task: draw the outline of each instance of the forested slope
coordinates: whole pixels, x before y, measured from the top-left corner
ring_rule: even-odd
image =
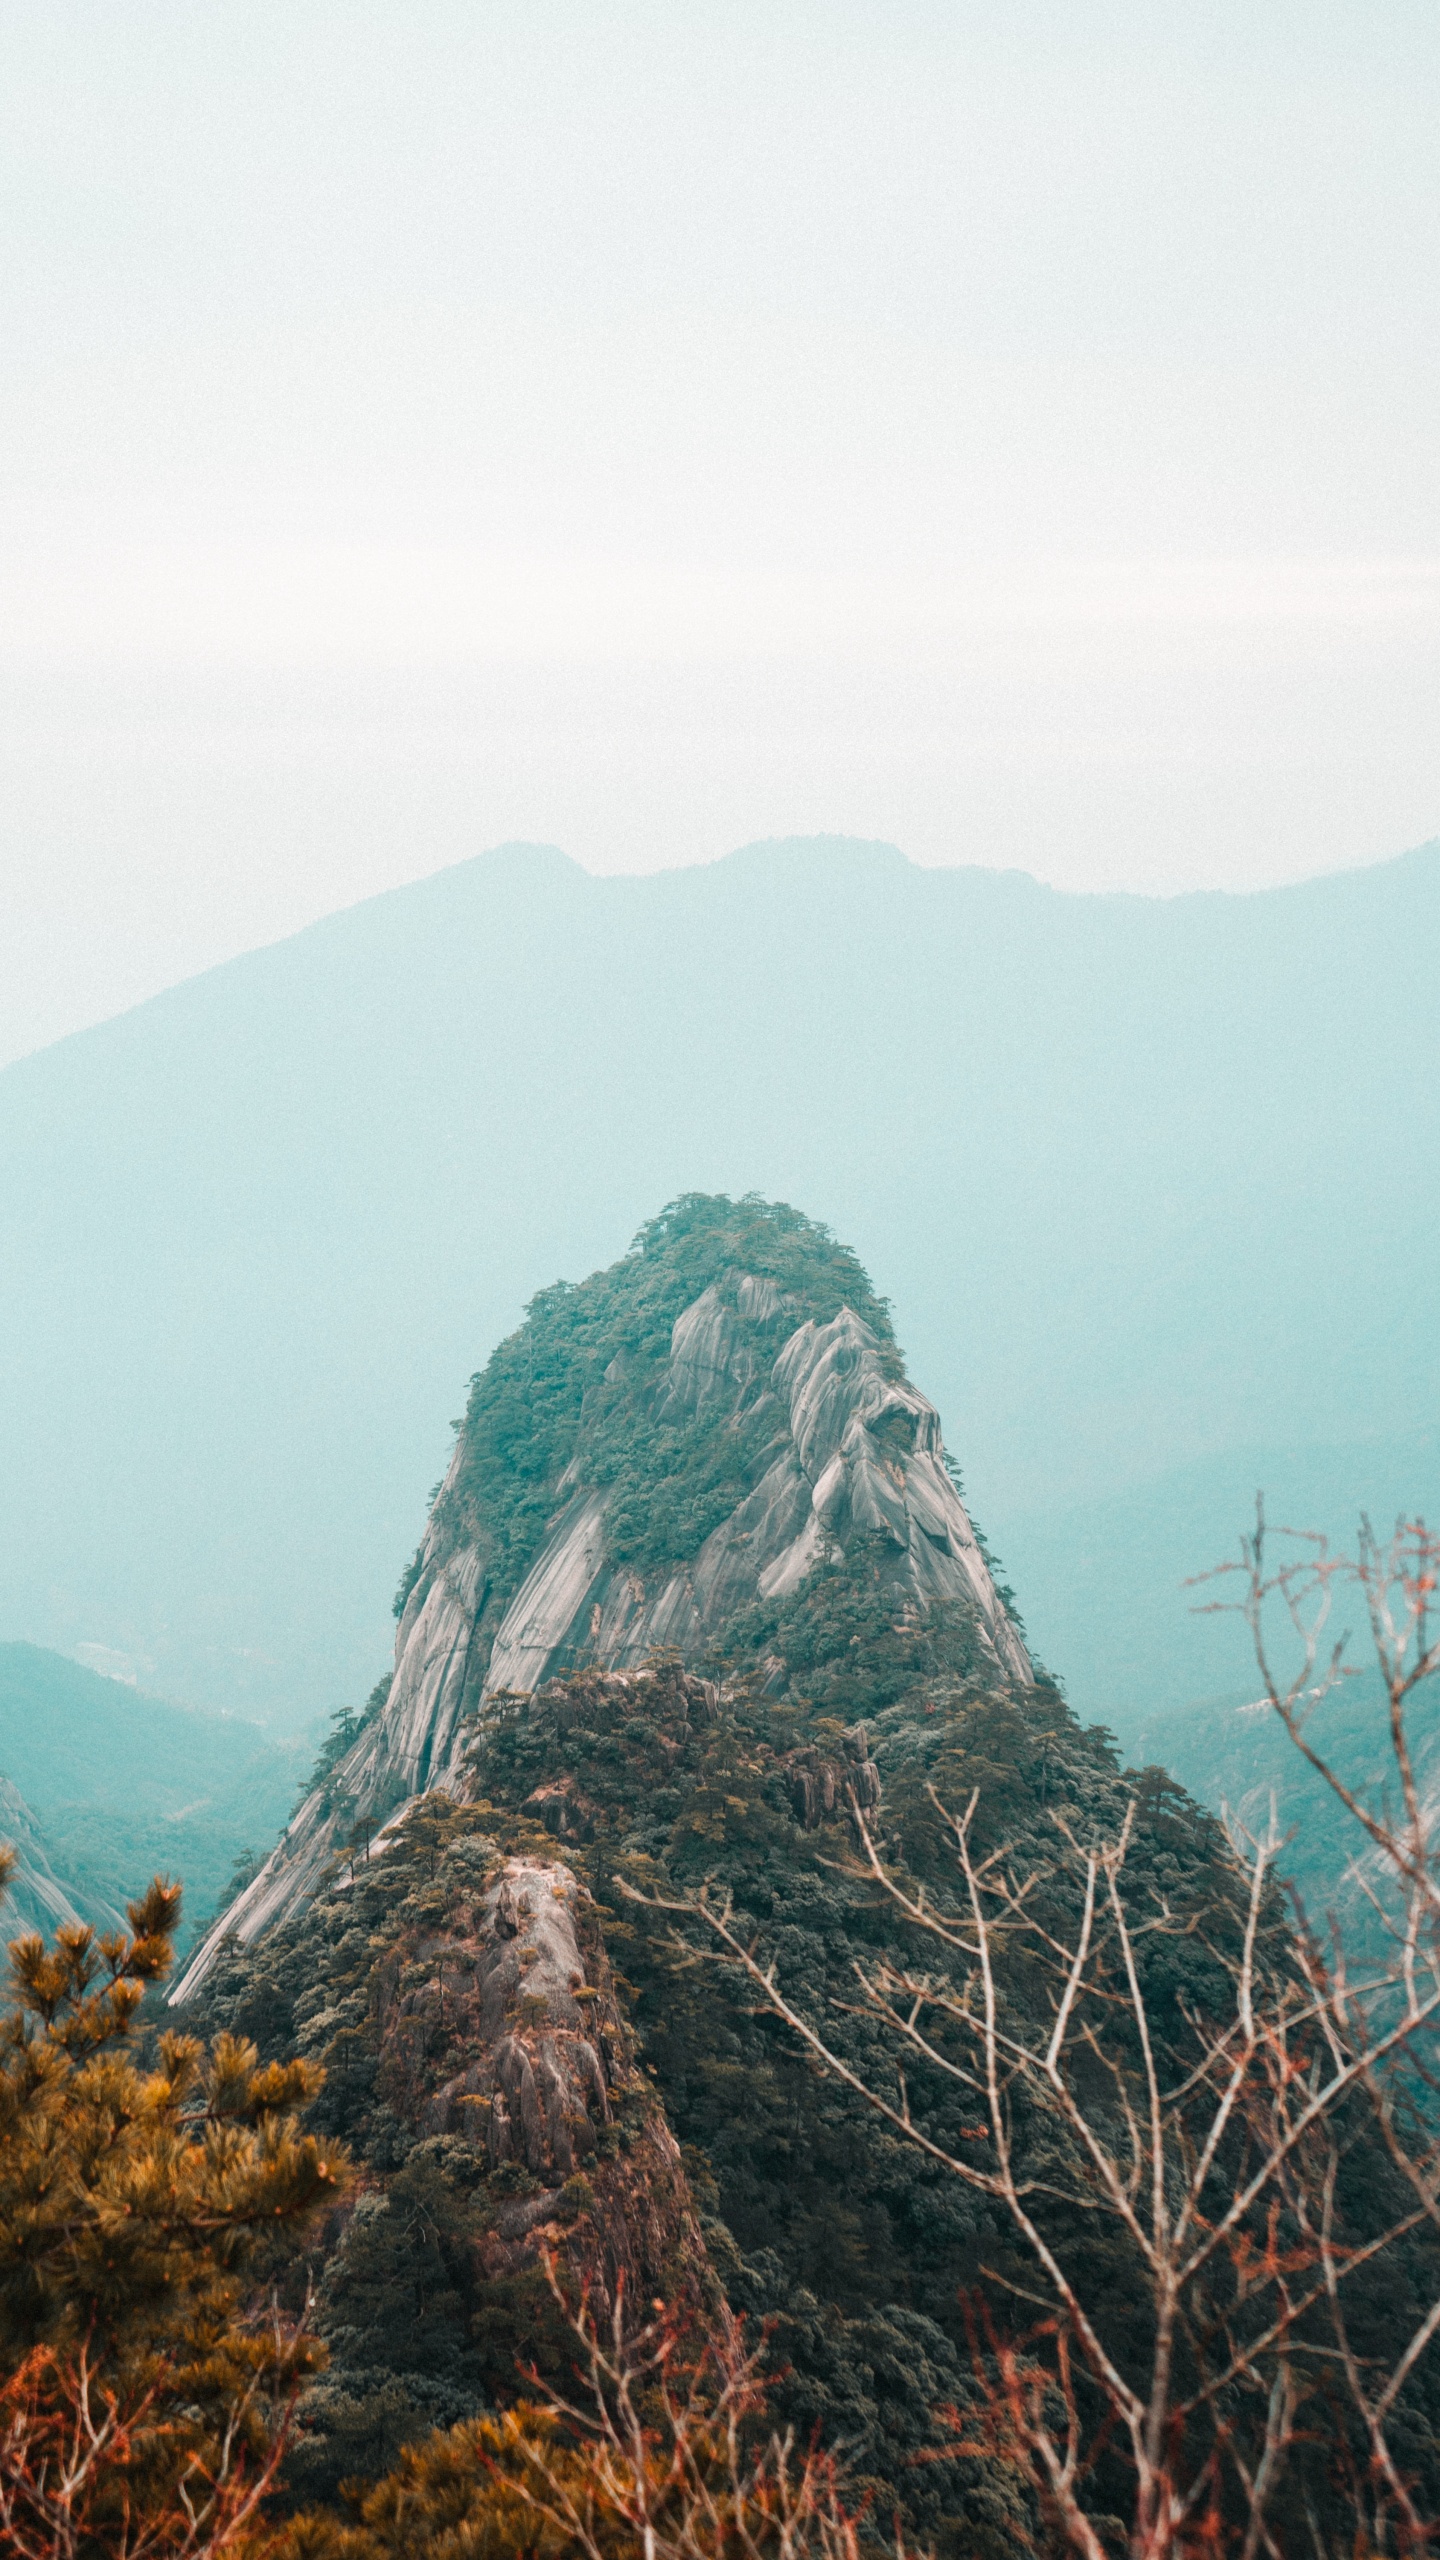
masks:
[[[907,1487],[924,1411],[864,1275],[794,1212],[692,1199],[644,1231],[636,1255],[578,1290],[549,1294],[475,1382],[452,1473],[406,1587],[396,1686],[419,1620],[415,1596],[458,1555],[483,1550],[496,1587],[470,1579],[472,1629],[439,1786],[411,1760],[409,1796],[342,1830],[275,1921],[218,1941],[181,2015],[241,2029],[275,2057],[297,2046],[328,2071],[316,2121],[351,2144],[365,2171],[362,2203],[330,2232],[317,2298],[333,2364],[304,2407],[296,2490],[329,2496],[346,2473],[377,2474],[428,2427],[513,2392],[515,2357],[557,2355],[540,2252],[607,2292],[618,2274],[702,2301],[715,2285],[772,2331],[777,2409],[844,2449],[884,2515],[897,2505],[946,2549],[1004,2553],[1023,2526],[1017,2480],[1004,2466],[933,2460],[973,2386],[965,2304],[982,2280],[1030,2281],[1007,2220],[812,2064],[742,1979],[704,1960],[653,1904],[701,1887],[729,1895],[799,2001],[862,2076],[895,2090],[895,2057],[855,2005],[855,1964],[906,1953],[904,1926],[855,1857],[862,1811],[893,1870],[953,1909],[956,1873],[940,1810],[978,1799],[975,1842],[1043,1868],[1063,1837],[1114,1838],[1134,1801],[1128,1889],[1171,1918],[1140,1959],[1155,2032],[1181,2052],[1193,2017],[1224,2014],[1244,1892],[1220,1827],[1159,1770],[1130,1778],[1025,1653],[1003,1651],[976,1588],[919,1594],[908,1578],[917,1528]],[[779,1369],[796,1334],[839,1324],[847,1296],[865,1308],[880,1381],[856,1424],[904,1509],[886,1526],[843,1514],[793,1580],[757,1590],[784,1549],[763,1541],[716,1617],[619,1665],[598,1642],[618,1576],[635,1582],[614,1652],[678,1571],[694,1592],[709,1541],[732,1539],[774,1450],[745,1420],[766,1369],[737,1325],[724,1364],[686,1361],[706,1293],[737,1308],[757,1278],[791,1299],[768,1351]],[[593,1577],[546,1626],[534,1688],[487,1685],[514,1609],[590,1484],[617,1528],[592,1556]],[[1084,2247],[1091,2302],[1140,2346],[1147,2317],[1129,2258],[1099,2235]],[[970,2102],[953,2078],[922,2065],[909,2075],[915,2115],[954,2148],[973,2138]],[[1380,2341],[1404,2307],[1393,2262],[1353,2280],[1355,2329]],[[1405,2403],[1406,2446],[1440,2489],[1428,2364]],[[1357,2151],[1338,2208],[1363,2215],[1386,2185],[1383,2164]],[[1043,2180],[1057,2133],[1017,2098],[1019,2140]],[[1046,2016],[1044,1974],[1015,1972],[1006,1991],[1021,2019]],[[1308,2495],[1326,2500],[1333,2447],[1307,2456]],[[1284,1952],[1284,1911],[1272,1896],[1265,1925]],[[693,1402],[676,1423],[676,1375],[688,1376]],[[554,1908],[571,1915],[557,1971]]]
[[[313,1756],[303,1745],[278,1743],[247,1719],[208,1714],[167,1703],[32,1644],[0,1644],[0,1775],[11,1780],[30,1809],[62,1879],[113,1915],[159,1871],[184,1881],[189,1935],[229,1896],[232,1871],[247,1853],[263,1854],[286,1815]]]

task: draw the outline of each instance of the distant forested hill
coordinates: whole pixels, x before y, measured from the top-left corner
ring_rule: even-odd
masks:
[[[369,903],[211,973],[0,1074],[0,1447],[0,1630],[64,1648],[100,1641],[133,1655],[157,1688],[290,1720],[367,1694],[389,1646],[385,1600],[413,1543],[472,1369],[538,1286],[609,1263],[657,1201],[691,1188],[785,1197],[828,1219],[893,1286],[896,1331],[966,1456],[969,1498],[1016,1586],[1033,1641],[1085,1712],[1131,1726],[1154,1699],[1244,1688],[1240,1638],[1190,1620],[1177,1582],[1229,1545],[1262,1481],[1277,1519],[1331,1497],[1348,1512],[1348,1450],[1380,1510],[1433,1497],[1440,1104],[1440,847],[1373,869],[1248,898],[1064,896],[1016,873],[917,870],[886,846],[814,840],[752,848],[708,869],[595,880],[552,850],[511,847]]]
[[[1256,1698],[1257,1682],[1245,1697],[1199,1700],[1154,1712],[1135,1735],[1135,1757],[1167,1768],[1191,1794],[1255,1840],[1266,1838],[1273,1822],[1280,1842],[1278,1869],[1298,1890],[1311,1923],[1324,1935],[1330,1916],[1338,1913],[1355,1945],[1374,1928],[1369,1896],[1379,1888],[1387,1908],[1392,1906],[1387,1872],[1366,1851],[1364,1835],[1331,1787],[1306,1763],[1271,1707]],[[1306,1737],[1344,1784],[1377,1816],[1394,1822],[1402,1812],[1399,1785],[1387,1740],[1389,1700],[1360,1643],[1348,1649],[1352,1667],[1306,1714]],[[1433,1805],[1440,1796],[1440,1677],[1433,1677],[1413,1691],[1406,1710],[1407,1735],[1421,1794]]]
[[[1013,1517],[1003,1529],[1007,1574],[1024,1598],[1036,1647],[1060,1665],[1070,1697],[1111,1723],[1126,1754],[1161,1758],[1154,1740],[1166,1711],[1228,1690],[1247,1700],[1254,1693],[1254,1658],[1234,1618],[1208,1614],[1217,1587],[1186,1582],[1236,1554],[1240,1533],[1253,1525],[1256,1492],[1266,1491],[1271,1521],[1325,1529],[1339,1552],[1353,1553],[1361,1510],[1386,1534],[1400,1505],[1440,1520],[1440,1430],[1433,1427],[1338,1443],[1244,1444],[1080,1503],[1057,1501]],[[1175,1771],[1204,1802],[1216,1801],[1211,1784],[1187,1762]],[[1190,1729],[1178,1713],[1163,1728],[1176,1738]]]
[[[269,1852],[310,1762],[299,1744],[278,1745],[250,1721],[174,1707],[28,1643],[0,1644],[0,1775],[23,1801],[62,1883],[88,1919],[94,1903],[123,1906],[158,1871],[184,1880],[186,1939],[212,1913],[244,1851]],[[23,1850],[27,1838],[0,1795],[0,1837],[15,1836]]]

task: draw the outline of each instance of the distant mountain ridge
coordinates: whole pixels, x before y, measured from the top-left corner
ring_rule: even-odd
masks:
[[[1113,1572],[1139,1629],[1127,1697],[1101,1667],[1074,1689],[1087,1713],[1142,1712],[1160,1662],[1177,1697],[1244,1681],[1244,1664],[1197,1652],[1168,1541],[1152,1532],[1143,1487],[1244,1451],[1285,1513],[1266,1453],[1367,1442],[1381,1508],[1419,1499],[1411,1453],[1440,1411],[1436,1340],[1416,1278],[1436,1265],[1440,1058],[1432,1027],[1440,936],[1440,850],[1254,897],[1067,897],[1018,874],[914,869],[892,848],[824,839],[753,848],[703,870],[595,880],[552,849],[507,848],[337,916],[0,1073],[0,1319],[19,1352],[0,1379],[0,1628],[62,1649],[97,1641],[152,1662],[158,1688],[290,1723],[368,1693],[389,1645],[375,1596],[393,1577],[444,1463],[461,1380],[546,1281],[608,1264],[655,1201],[695,1188],[801,1197],[891,1277],[902,1335],[963,1445],[977,1511],[1024,1592],[1032,1636],[1047,1661],[1096,1660],[1092,1597],[1046,1528],[1113,1505],[1134,1550]],[[1195,1570],[1242,1524],[1197,1515]]]

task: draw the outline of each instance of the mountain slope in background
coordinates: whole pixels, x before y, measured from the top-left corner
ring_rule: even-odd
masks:
[[[1361,1943],[1375,1926],[1371,1895],[1378,1893],[1387,1910],[1394,1908],[1389,1877],[1338,1796],[1296,1749],[1271,1706],[1253,1690],[1245,1697],[1201,1701],[1151,1714],[1137,1738],[1137,1756],[1162,1765],[1198,1800],[1212,1806],[1254,1840],[1266,1838],[1273,1824],[1282,1843],[1278,1867],[1299,1893],[1311,1923],[1323,1932],[1332,1913],[1341,1915],[1352,1945]],[[1396,1821],[1402,1800],[1388,1741],[1389,1699],[1381,1681],[1358,1647],[1349,1647],[1345,1675],[1306,1712],[1305,1738],[1355,1797],[1382,1821]],[[1408,1742],[1421,1799],[1433,1809],[1440,1801],[1440,1677],[1431,1677],[1412,1692],[1405,1714]]]
[[[188,1940],[225,1895],[238,1859],[267,1850],[309,1768],[309,1754],[301,1745],[278,1743],[250,1721],[172,1706],[28,1643],[0,1644],[0,1838],[12,1838],[29,1864],[31,1841],[81,1917],[107,1927],[118,1923],[118,1907],[141,1893],[157,1871],[185,1884],[184,1939]],[[33,1924],[48,1929],[67,1914],[56,1910],[45,1920],[33,1893]]]
[[[1253,1657],[1232,1616],[1213,1613],[1218,1587],[1192,1581],[1238,1553],[1239,1532],[1253,1525],[1256,1492],[1268,1491],[1271,1520],[1326,1530],[1337,1553],[1353,1553],[1362,1510],[1385,1532],[1399,1509],[1440,1517],[1440,1431],[1431,1428],[1339,1443],[1249,1445],[1201,1459],[1083,1503],[1061,1503],[1012,1518],[1005,1526],[1005,1565],[1021,1589],[1037,1595],[1028,1620],[1040,1652],[1063,1666],[1068,1694],[1108,1715],[1132,1758],[1164,1758],[1155,1741],[1157,1712],[1235,1686],[1248,1700],[1256,1680]],[[1175,1771],[1205,1801],[1219,1801],[1189,1762]],[[1186,1722],[1176,1715],[1166,1730],[1180,1734]]]
[[[0,1625],[58,1647],[104,1642],[138,1658],[156,1687],[290,1721],[367,1693],[389,1645],[377,1599],[411,1545],[476,1350],[506,1333],[537,1286],[612,1260],[656,1200],[696,1188],[801,1197],[891,1277],[899,1328],[966,1448],[970,1495],[1026,1599],[1032,1638],[1086,1711],[1132,1725],[1159,1683],[1173,1697],[1244,1687],[1244,1643],[1191,1620],[1176,1581],[1229,1546],[1258,1479],[1287,1516],[1296,1454],[1366,1443],[1372,1499],[1383,1509],[1433,1498],[1414,1466],[1437,1412],[1436,1336],[1414,1276],[1436,1267],[1440,1056],[1432,1027],[1440,921],[1440,851],[1252,898],[1067,897],[1018,874],[917,870],[885,846],[813,841],[752,848],[706,870],[595,880],[553,851],[512,847],[368,903],[0,1074],[0,1298],[7,1340],[24,1346],[1,1388]],[[1169,1484],[1208,1485],[1178,1557]],[[1090,1525],[1094,1569],[1074,1565],[1076,1522]]]
[[[60,1926],[88,1925],[100,1932],[125,1927],[124,1916],[109,1900],[58,1874],[37,1821],[12,1781],[0,1775],[0,1843],[15,1853],[17,1863],[8,1888],[0,1898],[0,1932],[6,1939],[23,1932],[37,1932],[48,1937]]]

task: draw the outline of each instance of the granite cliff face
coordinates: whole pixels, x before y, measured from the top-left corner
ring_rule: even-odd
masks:
[[[37,1822],[13,1781],[0,1776],[0,1842],[12,1848],[17,1863],[8,1889],[0,1898],[0,1922],[7,1936],[12,1932],[36,1932],[47,1937],[60,1927],[90,1927],[101,1932],[124,1929],[124,1915],[101,1897],[59,1876],[52,1862]]]
[[[982,2133],[972,2081],[937,2046],[905,2057],[904,2089],[926,2141],[908,2144],[859,2092],[888,2090],[898,2052],[856,1996],[856,1976],[915,1960],[916,1937],[855,1852],[860,1819],[910,1904],[956,1908],[955,1844],[945,1809],[970,1808],[967,1837],[1045,1911],[1074,1909],[1054,1841],[1125,1838],[1129,1890],[1174,1925],[1147,1935],[1146,2003],[1168,2041],[1213,1997],[1229,2017],[1243,1907],[1226,1838],[1158,1769],[1123,1774],[1103,1728],[1083,1728],[1024,1645],[944,1457],[936,1413],[908,1380],[886,1311],[852,1256],[792,1210],[687,1199],[644,1230],[632,1255],[577,1287],[546,1290],[474,1383],[452,1462],[401,1592],[395,1671],[345,1752],[321,1772],[277,1851],[179,1986],[193,2024],[320,2067],[311,2122],[348,2149],[355,2181],[305,2262],[280,2271],[288,2308],[312,2295],[329,2362],[299,2403],[289,2483],[302,2503],[390,2469],[399,2448],[570,2370],[551,2283],[607,2312],[662,2301],[699,2332],[723,2299],[765,2338],[775,2422],[843,2453],[856,2492],[943,2555],[995,2560],[1032,2543],[1035,2519],[1013,2461],[955,2462],[954,2416],[971,2387],[976,2292],[1031,2313],[1027,2273],[996,2200],[939,2167]],[[699,1893],[722,1897],[802,2012],[823,2020],[841,2070],[818,2074],[794,2033],[686,1919]],[[1136,2337],[1136,2258],[1086,2236],[1087,2300],[1115,2338]],[[1077,2233],[1055,2183],[1056,2117],[1016,2106],[1013,2136],[1020,2184]],[[1053,1982],[1003,1935],[996,1996],[1027,2038],[1053,2027]],[[1121,2511],[1097,2464],[1096,2515]]]
[[[884,1312],[854,1260],[793,1212],[687,1202],[645,1231],[633,1256],[574,1291],[549,1291],[479,1380],[405,1591],[388,1696],[348,1753],[304,1801],[265,1866],[202,1943],[173,1996],[183,2002],[201,1986],[226,1935],[250,1942],[303,1907],[358,1824],[374,1834],[367,1854],[384,1855],[388,1828],[423,1791],[465,1792],[467,1751],[497,1699],[531,1694],[582,1663],[632,1671],[659,1649],[719,1668],[740,1623],[796,1596],[815,1575],[861,1557],[896,1619],[963,1618],[987,1672],[1002,1684],[1028,1685],[1032,1669],[945,1460],[939,1414],[907,1378]],[[567,1357],[557,1364],[550,1335],[568,1318]],[[783,1689],[789,1666],[776,1656],[769,1677]]]
[[[993,2228],[849,2093],[820,2080],[741,1984],[677,1944],[661,1903],[706,1885],[726,1894],[870,2068],[853,2010],[855,1966],[873,1960],[887,1925],[854,1848],[859,1815],[928,1894],[953,1871],[935,1807],[984,1791],[1000,1822],[1045,1829],[1052,1804],[1101,1812],[1118,1787],[1103,1735],[1084,1736],[1026,1649],[945,1458],[937,1413],[907,1376],[886,1309],[853,1256],[796,1212],[755,1202],[677,1202],[611,1270],[543,1292],[474,1382],[451,1463],[401,1591],[394,1672],[346,1752],[320,1775],[265,1868],[202,1947],[177,1990],[198,2027],[252,2037],[266,2060],[301,2051],[325,2072],[314,2121],[350,2149],[360,2185],[309,2269],[331,2362],[300,2409],[294,2486],[307,2497],[384,2469],[399,2444],[514,2395],[517,2370],[569,2351],[547,2332],[550,2267],[597,2302],[729,2303],[776,2328],[776,2415],[800,2437],[840,2444],[885,2515],[899,2505],[930,2538],[986,2553],[940,2454],[968,2367],[959,2303],[996,2241]],[[962,2098],[945,2085],[925,2094],[955,2141]]]

